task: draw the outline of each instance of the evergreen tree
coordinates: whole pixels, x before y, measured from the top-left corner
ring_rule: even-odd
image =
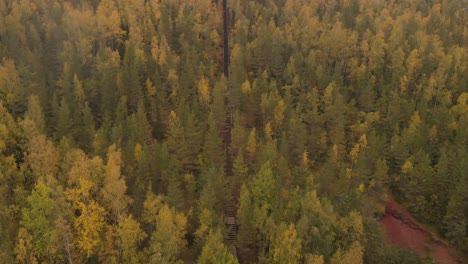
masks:
[[[69,135],[73,126],[73,121],[68,103],[65,98],[62,98],[60,105],[60,107],[57,124],[55,135],[56,139],[60,140],[64,137]]]
[[[39,133],[45,133],[46,126],[45,121],[44,113],[41,106],[38,96],[33,95],[29,97],[28,104],[28,109],[26,113],[26,117],[28,117],[34,122],[35,126]]]
[[[51,240],[53,229],[52,223],[54,219],[55,204],[50,195],[51,191],[47,186],[40,182],[35,187],[31,194],[27,199],[29,204],[29,208],[24,208],[22,212],[23,216],[22,217],[21,224],[30,232],[32,248],[35,256],[40,259],[47,259],[52,255]]]
[[[220,231],[213,232],[212,230],[208,236],[207,241],[197,262],[201,264],[216,263],[220,263],[233,264],[238,263],[236,259],[229,253],[226,247],[222,242],[222,237]]]

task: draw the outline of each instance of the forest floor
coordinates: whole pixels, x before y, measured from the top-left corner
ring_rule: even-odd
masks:
[[[438,262],[444,264],[460,263],[457,259],[455,252],[451,249],[440,239],[435,235],[429,232],[411,216],[409,212],[392,199],[388,206],[387,205],[382,222],[385,228],[387,239],[392,243],[396,244],[405,249],[409,249],[415,251],[420,257],[424,258],[429,257]]]

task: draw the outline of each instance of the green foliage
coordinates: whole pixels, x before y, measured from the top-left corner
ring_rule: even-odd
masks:
[[[220,231],[211,231],[208,236],[207,241],[205,245],[202,250],[200,257],[198,259],[197,263],[204,264],[215,263],[219,263],[234,264],[239,262],[229,253],[226,247],[222,242],[222,236]]]
[[[128,215],[130,216],[122,217],[119,221],[119,226],[117,232],[117,234],[120,240],[122,256],[122,261],[126,263],[139,263],[138,256],[138,246],[147,235],[140,229],[140,225],[137,221],[133,219],[132,215]]]
[[[148,190],[146,199],[144,203],[144,209],[142,217],[143,221],[151,227],[150,230],[153,230],[150,236],[150,243],[149,247],[145,249],[146,256],[150,262],[174,263],[180,261],[180,256],[186,245],[185,237],[187,230],[187,218],[184,214],[177,212],[174,208],[170,208],[164,201],[164,197],[155,195],[152,191]]]
[[[304,195],[304,196],[301,202],[301,210],[300,217],[296,225],[297,227],[297,232],[302,242],[302,248],[306,250],[306,252],[314,254],[319,253],[327,258],[330,257],[334,249],[333,245],[336,235],[334,231],[334,227],[336,224],[336,216],[332,208],[329,204],[325,203],[324,204],[319,200],[315,191],[313,191]]]
[[[422,263],[416,255],[387,245],[373,217],[383,214],[388,198],[394,196],[417,218],[462,252],[467,246],[467,177],[468,113],[466,25],[466,9],[462,0],[340,1],[302,1],[296,0],[228,1],[230,63],[228,80],[223,74],[222,1],[95,0],[51,1],[12,0],[0,2],[0,238],[0,260],[10,263],[97,263],[176,263],[198,260],[202,263],[236,263],[224,244],[222,232],[227,212],[236,211],[238,257],[245,262],[274,263]]]
[[[22,217],[21,224],[31,233],[32,239],[32,247],[35,255],[41,259],[47,258],[51,252],[50,246],[52,231],[52,224],[55,212],[55,204],[50,195],[51,191],[47,186],[40,182],[35,187],[30,195],[27,199],[29,206],[22,210]]]
[[[40,133],[44,133],[46,127],[44,113],[41,106],[39,99],[39,97],[33,95],[29,97],[28,104],[28,110],[26,113],[26,117],[29,117],[34,123],[36,128]]]
[[[255,234],[255,224],[253,220],[251,215],[253,210],[254,210],[251,196],[250,192],[246,186],[242,184],[239,201],[239,206],[237,214],[237,222],[239,229],[237,236],[238,242],[239,247],[243,249],[249,249],[255,238],[254,234]]]
[[[341,263],[352,264],[358,264],[363,263],[362,256],[363,258],[363,249],[359,242],[354,242],[351,246],[348,251],[342,252],[341,249],[336,250],[338,251],[332,256],[330,263],[335,264]]]
[[[466,221],[467,217],[467,212],[468,206],[466,189],[468,185],[468,179],[467,174],[464,174],[459,181],[455,190],[451,196],[447,208],[447,213],[444,219],[445,224],[447,229],[447,236],[451,241],[455,245],[462,251],[466,248],[468,244],[467,235],[468,225]]]
[[[187,224],[187,219],[183,214],[179,213],[174,209],[170,209],[168,205],[162,205],[157,214],[153,222],[155,229],[151,235],[151,239],[149,247],[149,262],[168,263],[176,263],[180,262],[181,253],[182,253],[187,243],[185,239]]]
[[[64,137],[68,135],[73,126],[73,119],[71,118],[71,114],[69,106],[66,99],[64,97],[61,101],[60,105],[60,109],[58,118],[56,131],[55,138],[59,139],[60,140]]]
[[[258,173],[253,177],[251,188],[252,192],[253,202],[257,207],[262,207],[268,210],[270,210],[272,206],[274,192],[276,188],[275,183],[274,175],[269,162],[263,164]]]

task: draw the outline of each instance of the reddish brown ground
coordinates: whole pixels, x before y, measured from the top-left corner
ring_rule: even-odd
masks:
[[[448,246],[430,233],[423,229],[421,225],[404,209],[398,204],[393,199],[386,208],[386,212],[382,220],[382,222],[385,228],[387,239],[391,242],[398,245],[403,248],[413,250],[419,254],[422,258],[429,256],[436,261],[445,264],[457,263],[457,260],[451,252]]]

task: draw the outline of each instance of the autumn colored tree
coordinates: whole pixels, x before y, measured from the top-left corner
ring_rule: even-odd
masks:
[[[117,0],[76,0],[68,1],[0,0],[0,259],[6,263],[178,263],[182,262],[219,263],[253,262],[264,263],[422,263],[417,255],[387,243],[377,216],[384,214],[388,200],[397,201],[418,220],[463,254],[466,246],[466,179],[468,120],[466,13],[465,1],[271,0],[252,1],[230,0],[224,10],[223,1]],[[230,226],[229,237],[224,237],[226,215],[235,212],[238,230]],[[222,243],[236,239],[238,254]],[[229,65],[223,57],[224,48],[229,48]]]
[[[144,214],[147,222],[151,225],[153,230],[150,237],[150,244],[147,250],[148,258],[149,262],[167,262],[171,263],[179,261],[182,253],[185,249],[187,241],[185,240],[185,236],[187,228],[187,220],[186,216],[165,204],[161,202],[160,198],[156,197],[150,191],[145,202],[145,210]]]

